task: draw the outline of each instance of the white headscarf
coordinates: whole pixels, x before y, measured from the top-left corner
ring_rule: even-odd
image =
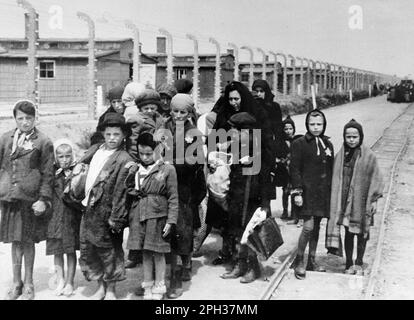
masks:
[[[123,93],[122,96],[122,101],[126,108],[124,112],[124,116],[127,122],[131,116],[137,115],[138,111],[135,102],[136,97],[143,92],[146,88],[144,84],[143,83],[135,82],[130,82],[125,88]]]
[[[71,147],[72,157],[72,166],[76,161],[76,156],[74,150],[74,144],[69,139],[65,138],[61,138],[57,140],[53,143],[54,152],[55,160],[56,164],[57,162],[56,151],[58,147],[64,145],[68,145]],[[55,174],[59,174],[62,170],[60,167]]]

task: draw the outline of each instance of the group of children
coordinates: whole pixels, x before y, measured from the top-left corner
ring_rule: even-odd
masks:
[[[93,299],[116,299],[116,282],[126,279],[123,245],[123,229],[130,227],[126,246],[129,251],[127,262],[142,254],[143,281],[138,293],[149,299],[176,298],[182,294],[180,280],[191,280],[191,260],[195,231],[206,222],[201,220],[197,209],[207,194],[204,163],[193,163],[179,156],[192,149],[196,158],[198,149],[192,148],[201,134],[195,126],[197,118],[187,81],[181,81],[186,93],[176,93],[174,87],[163,86],[158,92],[133,82],[125,88],[114,88],[109,93],[111,106],[99,120],[97,131],[92,137],[91,146],[79,160],[75,159],[74,145],[67,138],[53,142],[35,127],[35,105],[27,100],[17,102],[13,109],[16,128],[4,134],[0,141],[0,241],[12,244],[13,284],[7,294],[6,299],[34,299],[33,274],[35,243],[46,240],[46,255],[53,255],[57,278],[56,295],[74,295],[74,279],[77,259],[75,251],[80,250],[79,265],[86,279],[99,283]],[[344,127],[344,146],[335,158],[332,144],[325,135],[326,119],[321,111],[313,110],[306,117],[307,134],[295,137],[295,125],[290,116],[281,122],[281,115],[274,121],[272,135],[278,150],[269,154],[276,155],[269,166],[266,141],[256,155],[250,154],[247,159],[262,155],[262,170],[250,176],[243,176],[244,163],[232,165],[230,174],[229,213],[227,222],[237,243],[254,210],[261,207],[270,217],[269,175],[274,175],[278,185],[283,187],[283,218],[288,218],[287,205],[289,193],[292,197],[292,219],[296,224],[300,217],[304,222],[295,263],[295,275],[300,279],[305,278],[305,270],[324,271],[315,261],[321,218],[329,218],[326,246],[331,253],[342,255],[339,225],[346,226],[345,248],[347,273],[361,273],[353,264],[353,236],[358,234],[358,254],[356,265],[362,267],[362,259],[377,199],[382,195],[382,181],[374,154],[362,144],[363,136],[362,126],[353,120]],[[228,100],[217,113],[217,122],[238,130],[260,128],[267,131],[267,127],[258,125],[265,120],[267,113],[251,109],[251,96],[241,83],[233,82],[226,87],[223,98]],[[258,277],[258,259],[247,246],[238,244],[237,263],[223,278],[235,278],[245,275],[242,282],[249,283]],[[171,266],[169,291],[166,285],[166,259],[168,255]],[[304,251],[309,242],[309,256],[306,269],[304,265]],[[158,129],[168,130],[170,136],[158,135]],[[22,282],[21,267],[24,256],[25,278]],[[164,160],[165,154],[173,154],[172,162]],[[255,141],[250,135],[245,143],[254,145]],[[249,263],[245,270],[240,262],[244,259]],[[64,272],[64,254],[67,259],[67,272]],[[270,100],[265,108],[272,109]]]

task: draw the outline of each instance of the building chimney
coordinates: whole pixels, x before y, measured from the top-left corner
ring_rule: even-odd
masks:
[[[227,49],[227,54],[234,55],[234,50],[232,49]]]
[[[25,13],[25,39],[28,39],[28,37],[30,26],[30,18],[28,13]],[[35,30],[39,30],[39,15],[40,14],[36,13]],[[36,41],[38,37],[38,33],[36,33]]]
[[[166,37],[158,37],[156,38],[157,42],[157,53],[166,54]]]

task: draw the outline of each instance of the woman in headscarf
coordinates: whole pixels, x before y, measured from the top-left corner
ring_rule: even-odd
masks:
[[[179,93],[172,98],[171,103],[171,117],[165,124],[168,134],[164,141],[165,151],[164,157],[166,161],[172,161],[176,170],[178,186],[179,206],[178,216],[175,233],[172,237],[171,244],[171,281],[167,296],[172,299],[179,297],[182,293],[181,281],[187,281],[191,280],[191,256],[193,248],[193,236],[195,229],[199,228],[200,224],[198,210],[198,206],[206,195],[206,186],[203,168],[204,153],[202,148],[197,148],[192,156],[198,158],[195,163],[190,162],[188,157],[190,148],[193,148],[196,143],[202,143],[202,134],[190,121],[191,113],[194,103],[189,95]],[[182,262],[182,269],[180,270],[177,265],[177,259],[179,255]]]
[[[270,179],[270,168],[274,161],[272,142],[273,141],[267,114],[264,109],[259,107],[255,99],[246,86],[239,82],[234,81],[225,86],[224,94],[216,103],[213,109],[217,114],[216,120],[213,127],[213,130],[223,129],[227,131],[232,128],[228,121],[234,115],[241,112],[246,112],[256,119],[256,128],[261,130],[261,171],[267,171]],[[215,264],[220,264],[230,260],[234,251],[232,242],[227,235],[228,225],[228,212],[224,211],[222,207],[216,203],[210,198],[207,205],[206,222],[210,227],[210,231],[212,227],[222,229],[223,243],[223,250],[217,260],[212,261]],[[225,143],[220,143],[217,138],[214,131],[208,137],[209,151],[215,151],[211,149],[217,145],[220,151],[229,151],[230,141],[230,137]]]

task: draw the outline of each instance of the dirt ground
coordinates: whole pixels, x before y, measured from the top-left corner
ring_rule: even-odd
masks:
[[[374,299],[414,299],[414,275],[413,271],[414,259],[414,171],[414,126],[411,126],[409,134],[409,144],[397,167],[397,170],[391,197],[390,208],[385,221],[386,226],[385,230],[379,275],[374,292]]]

